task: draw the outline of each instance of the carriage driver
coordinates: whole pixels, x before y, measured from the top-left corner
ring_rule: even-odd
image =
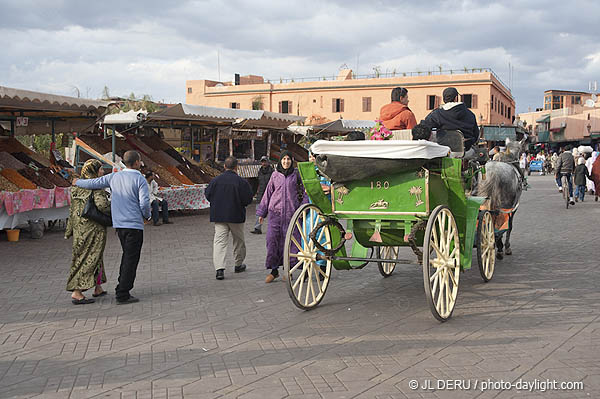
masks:
[[[464,103],[458,101],[458,90],[453,87],[449,87],[443,90],[443,96],[444,104],[440,107],[432,111],[421,123],[427,126],[431,129],[444,130],[459,130],[463,133],[465,140],[464,144],[465,158],[469,158],[469,151],[473,145],[477,143],[480,134],[475,115],[466,107]]]

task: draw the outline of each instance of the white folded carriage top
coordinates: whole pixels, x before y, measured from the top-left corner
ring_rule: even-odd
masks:
[[[388,140],[378,141],[374,140],[358,141],[336,141],[318,140],[311,146],[310,150],[313,154],[324,155],[333,155],[364,158],[399,159],[430,159],[448,156],[450,148],[427,140]]]

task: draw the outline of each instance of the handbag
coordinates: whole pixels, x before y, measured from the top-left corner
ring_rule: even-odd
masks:
[[[107,227],[112,226],[112,219],[111,215],[108,215],[98,210],[98,209],[93,198],[93,192],[91,193],[86,203],[83,211],[81,216],[85,218],[93,221],[103,226]]]

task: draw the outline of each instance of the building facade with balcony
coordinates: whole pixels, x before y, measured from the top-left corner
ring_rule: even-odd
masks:
[[[259,76],[237,76],[233,82],[219,82],[207,80],[187,80],[186,85],[186,102],[190,104],[241,109],[260,109],[276,112],[307,116],[306,125],[315,125],[339,119],[374,120],[378,118],[381,106],[389,103],[392,89],[397,86],[408,88],[409,107],[415,114],[417,121],[424,119],[431,111],[442,104],[442,91],[449,86],[456,87],[461,96],[461,100],[471,109],[477,118],[479,124],[512,124],[515,117],[515,102],[509,89],[489,68],[470,69],[446,71],[379,74],[366,76],[357,76],[349,69],[342,70],[334,77],[266,80]]]
[[[595,93],[560,90],[546,90],[544,94],[544,108],[535,112],[519,113],[517,118],[526,128],[531,133],[536,137],[538,143],[560,144],[569,142],[583,144],[592,144],[600,141],[600,101]]]

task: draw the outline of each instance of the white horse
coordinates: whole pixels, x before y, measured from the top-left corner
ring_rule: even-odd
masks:
[[[485,164],[486,173],[485,178],[479,185],[477,195],[489,198],[491,213],[502,212],[501,209],[511,209],[506,234],[505,242],[502,241],[504,232],[497,233],[496,237],[497,257],[502,260],[504,251],[507,255],[511,255],[512,251],[510,247],[510,237],[512,230],[514,216],[518,207],[520,198],[524,185],[524,175],[519,169],[518,161],[520,156],[523,151],[526,139],[512,143],[508,138],[506,141],[507,150],[502,161],[490,161]]]

